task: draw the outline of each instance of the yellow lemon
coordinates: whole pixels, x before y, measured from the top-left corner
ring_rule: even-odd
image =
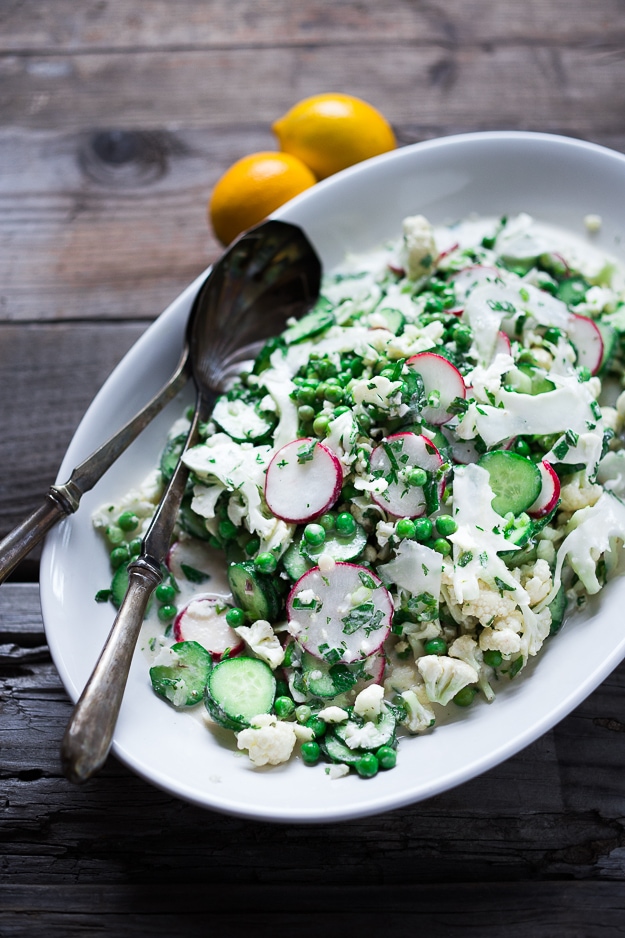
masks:
[[[257,152],[242,158],[232,165],[218,181],[213,190],[208,208],[209,218],[216,236],[226,246],[242,232],[260,222],[268,215],[296,195],[315,184],[316,180],[310,169],[296,157],[287,153],[271,152]]]
[[[301,160],[321,179],[358,162],[396,148],[396,140],[390,125],[379,111],[363,100],[346,94],[328,93],[306,98],[295,105],[281,118],[271,125],[282,151],[295,155]]]

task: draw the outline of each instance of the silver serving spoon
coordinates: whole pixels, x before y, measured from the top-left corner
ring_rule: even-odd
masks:
[[[259,343],[282,331],[289,317],[301,315],[318,295],[321,271],[320,261],[302,231],[292,224],[270,220],[240,237],[213,267],[195,298],[186,329],[192,375],[197,389],[196,407],[183,453],[196,442],[199,424],[208,420],[215,401],[230,376],[258,350]],[[180,458],[142,543],[141,555],[128,566],[129,586],[99,660],[71,716],[62,742],[61,757],[65,775],[73,782],[84,782],[99,770],[108,756],[136,642],[151,594],[162,578],[162,571],[189,472]]]

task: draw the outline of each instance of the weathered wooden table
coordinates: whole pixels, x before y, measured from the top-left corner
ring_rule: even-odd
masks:
[[[205,203],[216,178],[238,156],[275,146],[268,125],[294,102],[306,95],[330,89],[357,94],[377,105],[393,123],[401,143],[473,129],[530,129],[569,134],[625,151],[625,8],[621,0],[430,0],[333,0],[82,0],[5,0],[0,6],[0,537],[38,504],[86,407],[108,373],[150,322],[219,251],[206,223]],[[60,773],[58,746],[71,707],[47,652],[38,599],[36,554],[0,589],[0,935],[8,936],[245,934],[293,929],[299,936],[368,932],[439,936],[608,936],[625,934],[625,665],[619,667],[586,702],[548,734],[495,770],[431,801],[369,819],[315,827],[246,822],[193,808],[150,787],[112,759],[100,777],[76,789]]]

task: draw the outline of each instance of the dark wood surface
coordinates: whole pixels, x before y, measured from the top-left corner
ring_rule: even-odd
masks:
[[[529,129],[569,134],[625,151],[625,6],[621,0],[430,0],[334,0],[81,0],[3,0],[0,11],[0,537],[38,504],[88,403],[110,371],[149,323],[219,251],[205,219],[210,188],[227,165],[248,152],[275,146],[268,126],[299,98],[328,89],[357,94],[377,105],[391,120],[401,143],[475,129]],[[245,821],[194,808],[151,787],[111,758],[101,776],[76,789],[61,774],[57,749],[71,706],[49,657],[39,609],[36,553],[0,591],[0,936],[244,935],[291,930],[301,936],[383,932],[406,935],[527,938],[625,935],[625,664],[616,670],[588,700],[544,737],[486,775],[428,801],[377,817],[331,825],[278,825]]]

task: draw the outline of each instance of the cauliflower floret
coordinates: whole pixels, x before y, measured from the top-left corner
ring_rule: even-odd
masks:
[[[294,724],[278,720],[273,714],[260,714],[252,719],[250,727],[243,730],[236,734],[238,748],[242,750],[248,750],[249,759],[257,766],[269,765],[277,765],[288,761],[291,756],[297,738],[294,729]]]
[[[483,654],[476,641],[470,636],[466,634],[457,638],[450,646],[448,650],[449,656],[463,661],[475,669],[478,675],[479,681],[479,686],[485,697],[489,702],[493,700],[495,696],[494,692],[484,673]]]
[[[403,664],[392,668],[390,675],[385,681],[385,691],[390,696],[395,693],[401,693],[412,688],[419,680],[419,676],[415,668],[409,664]]]
[[[351,722],[347,723],[343,731],[343,740],[350,749],[360,748],[375,749],[384,744],[387,740],[387,733],[380,730],[374,722],[368,721],[361,725]]]
[[[561,501],[560,508],[564,511],[573,512],[579,509],[594,505],[598,500],[602,493],[602,486],[587,482],[585,471],[582,470],[572,474],[570,481],[562,487],[560,493]]]
[[[625,390],[619,396],[616,401],[617,421],[617,425],[616,429],[619,434],[625,425]]]
[[[521,650],[521,636],[516,632],[509,628],[490,628],[488,627],[483,629],[479,637],[479,646],[482,651],[493,650],[499,651],[506,659],[514,655],[518,655]]]
[[[444,706],[463,688],[478,681],[478,674],[475,668],[463,661],[444,656],[427,655],[420,658],[417,662],[417,666],[424,680],[428,699]]]
[[[601,414],[604,427],[611,429],[616,433],[617,431],[619,420],[619,415],[615,407],[607,406],[603,406],[601,409]]]
[[[549,634],[552,618],[549,608],[544,608],[539,613],[530,612],[525,621],[521,644],[524,660],[529,656],[535,656],[540,650],[545,640]]]
[[[265,620],[259,619],[250,626],[239,626],[234,629],[253,652],[273,669],[279,667],[284,659],[284,650],[270,623]]]
[[[464,603],[463,610],[465,614],[477,618],[481,624],[486,625],[490,624],[494,618],[504,618],[516,610],[517,605],[513,597],[505,591],[501,591],[486,584],[481,584],[479,595],[476,599]]]
[[[552,587],[551,571],[549,565],[546,560],[542,559],[537,561],[532,565],[525,565],[521,567],[522,584],[530,598],[530,606],[534,606],[549,594]]]
[[[350,771],[350,769],[348,765],[342,763],[338,763],[326,767],[325,771],[327,776],[332,780],[344,777],[348,775]]]
[[[435,723],[435,715],[426,694],[424,685],[420,685],[404,691],[401,696],[405,706],[407,714],[407,719],[403,724],[410,733],[420,733],[432,727]]]
[[[357,696],[354,702],[354,711],[364,719],[369,721],[376,720],[381,714],[383,705],[384,689],[380,684],[371,684],[360,692]]]
[[[317,715],[320,718],[324,720],[328,723],[339,723],[348,719],[348,713],[342,708],[338,706],[330,706],[321,710]]]

